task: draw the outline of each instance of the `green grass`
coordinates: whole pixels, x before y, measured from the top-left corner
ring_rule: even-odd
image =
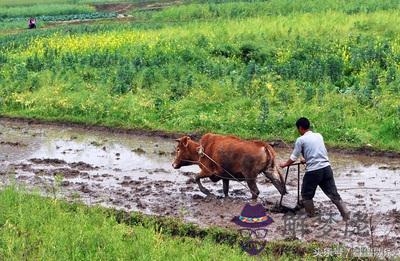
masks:
[[[345,1],[331,0],[326,2],[302,1],[241,3],[206,4],[174,7],[143,17],[144,21],[105,23],[21,33],[17,35],[1,37],[0,74],[0,113],[5,115],[37,118],[51,120],[62,120],[119,127],[185,132],[213,132],[235,134],[240,136],[293,141],[297,135],[294,129],[294,121],[301,116],[309,116],[316,130],[323,134],[328,144],[335,146],[361,147],[367,145],[377,149],[400,151],[400,72],[399,68],[400,46],[400,20],[395,1],[367,1],[355,11],[359,1]],[[206,16],[197,15],[207,9]],[[196,14],[186,13],[188,7]],[[276,10],[270,14],[264,10]]]
[[[2,21],[0,27],[0,34],[4,33],[8,33],[10,30],[17,29],[24,30],[22,29],[27,29],[27,20],[22,20],[18,21]],[[42,23],[41,25],[43,25]]]
[[[181,223],[175,219],[155,217],[134,213],[130,215],[120,211],[98,207],[87,207],[78,203],[68,203],[56,199],[44,198],[36,194],[29,194],[24,190],[12,186],[1,189],[0,194],[0,260],[154,260],[252,260],[238,245],[239,239],[236,232],[217,228],[202,229],[194,225]],[[319,245],[314,243],[306,244],[296,241],[287,242],[276,241],[268,243],[267,250],[262,254],[263,259],[273,260],[280,259],[285,260],[312,259],[313,250]]]
[[[95,8],[91,6],[87,5],[65,4],[43,4],[39,5],[30,6],[29,8],[16,6],[17,7],[0,7],[0,18],[24,17],[48,15],[63,15],[78,14],[94,12]]]
[[[400,8],[400,2],[396,0],[375,0],[361,1],[331,0],[327,0],[323,2],[312,0],[297,1],[289,0],[281,0],[259,1],[192,1],[183,5],[166,8],[161,11],[147,12],[141,12],[133,9],[131,13],[138,17],[149,19],[153,21],[167,21],[171,20],[180,21],[188,21],[194,19],[244,18],[255,17],[270,15],[278,15],[289,16],[306,13],[322,13],[332,11],[343,12],[347,14],[366,13],[370,13],[384,10],[388,11]]]
[[[47,4],[72,4],[77,2],[73,0],[39,0],[32,2],[33,1],[23,0],[4,0],[0,2],[0,6],[10,7],[13,6],[26,6],[40,4],[38,5],[42,4],[46,5]]]
[[[8,188],[0,192],[0,259],[5,260],[132,260],[171,260],[177,258],[181,260],[214,260],[222,258],[224,260],[246,260],[246,254],[242,253],[238,247],[232,247],[222,244],[216,244],[206,238],[202,240],[185,237],[175,238],[156,232],[152,229],[141,226],[131,226],[118,222],[114,216],[107,214],[106,210],[99,208],[89,208],[75,204],[69,205],[57,200],[45,199],[27,194],[23,192],[19,192],[12,188]]]
[[[133,3],[150,2],[154,2],[154,0],[100,0],[38,0],[34,1],[24,0],[3,0],[0,2],[0,6],[10,7],[13,6],[23,6],[42,5],[63,4],[74,4],[72,5],[81,4],[104,3]],[[162,0],[160,2],[164,1],[166,0]]]

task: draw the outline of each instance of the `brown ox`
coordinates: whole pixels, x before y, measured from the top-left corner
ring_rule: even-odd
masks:
[[[259,173],[264,173],[271,181],[281,194],[286,194],[286,189],[283,177],[276,164],[276,155],[274,150],[268,143],[261,141],[250,141],[242,140],[234,136],[225,136],[208,133],[201,138],[199,143],[192,140],[189,136],[184,136],[176,140],[178,144],[176,148],[176,157],[172,165],[176,170],[183,166],[196,164],[200,166],[201,171],[195,178],[200,190],[207,195],[211,193],[202,185],[200,180],[207,177],[216,182],[221,179],[223,180],[223,191],[226,197],[228,195],[230,179],[242,181],[246,181],[254,199],[258,197],[259,191],[256,184],[256,179]]]

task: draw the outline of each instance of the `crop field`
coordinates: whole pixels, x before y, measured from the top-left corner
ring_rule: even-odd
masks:
[[[245,137],[293,140],[294,134],[291,127],[297,115],[306,115],[316,122],[315,128],[325,134],[330,145],[363,146],[367,145],[381,149],[399,149],[399,57],[400,53],[398,1],[371,2],[363,9],[350,4],[344,6],[345,11],[331,9],[328,0],[326,8],[315,8],[310,0],[309,13],[305,3],[300,5],[305,12],[283,14],[269,2],[247,3],[201,4],[168,8],[160,12],[146,14],[146,24],[132,22],[73,26],[66,33],[64,28],[2,37],[0,87],[2,101],[0,109],[3,114],[8,115],[65,120],[125,127],[187,132],[203,132],[211,130],[222,133],[232,133]],[[278,14],[268,14],[268,8]],[[170,19],[175,23],[162,22]]]
[[[38,0],[33,3],[25,0],[2,0],[0,4],[0,117],[105,127],[121,130],[132,130],[148,133],[160,133],[168,137],[183,133],[199,135],[209,132],[235,135],[241,138],[276,141],[280,144],[291,144],[298,136],[294,124],[301,115],[310,119],[314,130],[323,134],[328,149],[399,155],[400,149],[400,2],[396,0],[329,0],[325,1],[305,0],[204,1],[74,0]],[[81,206],[71,207],[64,201],[42,199],[37,194],[30,200],[26,191],[0,183],[0,209],[5,205],[6,212],[0,212],[0,259],[109,259],[171,259],[182,252],[181,260],[215,260],[222,256],[230,260],[241,260],[248,257],[238,247],[238,242],[217,244],[209,237],[202,239],[188,235],[173,235],[160,232],[158,227],[147,227],[120,222],[115,216],[102,209]],[[20,171],[26,174],[25,160],[31,164],[21,143],[27,140],[21,133],[19,142],[1,141],[0,146],[18,146],[23,157],[13,155],[0,161],[0,176]],[[370,160],[353,157],[358,173],[398,173],[399,168],[384,160],[375,166]],[[265,258],[311,258],[312,247],[303,250],[294,240],[293,244],[265,253]],[[398,217],[398,210],[391,212],[390,206],[398,204],[393,196],[378,213],[388,224]],[[364,180],[348,180],[355,172],[349,167],[343,167],[341,176],[345,182],[356,182],[356,191],[365,185]],[[58,130],[53,132],[52,145],[61,140],[69,144],[77,135],[54,138]],[[27,19],[32,16],[37,18],[37,29],[27,30]],[[128,210],[140,210],[113,202],[104,205]],[[5,126],[0,137],[9,137],[5,133],[23,127]],[[107,170],[116,172],[114,182],[119,182],[118,171],[123,167],[115,166]],[[42,225],[45,215],[54,216],[54,222]],[[44,156],[52,155],[68,162],[65,155],[49,152]],[[92,145],[91,141],[78,140],[85,150]],[[160,206],[150,214],[166,216]],[[190,181],[175,180],[182,190]],[[397,181],[389,183],[386,190],[397,189]],[[170,158],[160,158],[156,163],[169,164]],[[372,198],[381,196],[378,191],[369,193],[373,207]],[[174,154],[166,150],[159,152],[158,157]],[[83,235],[79,238],[70,239],[66,226],[73,235]],[[180,211],[171,207],[169,214],[179,215]],[[71,239],[73,245],[71,253],[65,252]],[[135,153],[143,147],[133,147],[128,150]],[[163,167],[153,169],[176,174]],[[339,165],[343,163],[338,155],[334,160]],[[371,183],[370,190],[383,184]],[[286,256],[281,249],[292,249]],[[107,150],[103,147],[95,152],[99,154]],[[35,213],[35,219],[29,219],[29,213]],[[210,225],[199,218],[200,225]],[[36,237],[37,230],[46,236]],[[162,178],[156,183],[168,182]],[[113,197],[120,197],[118,190]],[[330,243],[337,243],[332,236]],[[360,198],[359,193],[350,196]],[[147,255],[138,250],[144,248]]]

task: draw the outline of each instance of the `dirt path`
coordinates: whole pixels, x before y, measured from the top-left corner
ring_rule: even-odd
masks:
[[[222,183],[204,182],[205,186],[211,190],[215,196],[207,197],[200,193],[192,178],[198,167],[186,167],[179,170],[172,169],[171,164],[173,158],[174,140],[155,136],[136,135],[127,133],[115,133],[105,130],[94,130],[69,126],[60,126],[4,120],[0,121],[0,181],[3,185],[14,181],[39,189],[49,196],[58,195],[72,200],[78,198],[88,204],[96,204],[152,214],[173,216],[204,226],[215,225],[236,228],[230,221],[233,216],[239,215],[245,203],[250,202],[250,193],[239,184],[231,181],[230,198],[222,198]],[[369,219],[372,215],[374,245],[394,249],[400,247],[400,158],[376,157],[338,153],[330,153],[339,191],[353,213],[360,211],[354,222],[347,225],[341,221],[337,211],[321,191],[316,191],[316,204],[323,215],[318,219],[306,219],[303,226],[296,222],[295,230],[288,229],[288,221],[302,222],[303,212],[299,212],[294,217],[287,214],[270,212],[275,221],[269,228],[268,239],[297,237],[308,241],[313,240],[342,243],[348,246],[367,246],[371,244]],[[259,201],[272,211],[275,203],[279,198],[278,192],[265,178],[260,176],[258,182],[261,193]],[[292,170],[288,182],[289,196],[285,197],[285,201],[295,200],[297,186],[296,171]],[[278,149],[279,157],[286,158],[290,151],[286,149]]]
[[[101,12],[115,12],[121,14],[123,14],[133,9],[141,11],[160,10],[169,6],[182,4],[182,2],[180,1],[172,1],[168,0],[166,1],[150,1],[134,3],[111,3],[97,4],[93,4],[93,5],[96,9],[96,11]]]

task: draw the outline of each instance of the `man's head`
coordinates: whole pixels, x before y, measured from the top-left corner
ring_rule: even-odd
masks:
[[[299,118],[296,122],[296,126],[298,130],[298,132],[302,135],[307,132],[310,128],[310,122],[307,118],[303,117]]]

